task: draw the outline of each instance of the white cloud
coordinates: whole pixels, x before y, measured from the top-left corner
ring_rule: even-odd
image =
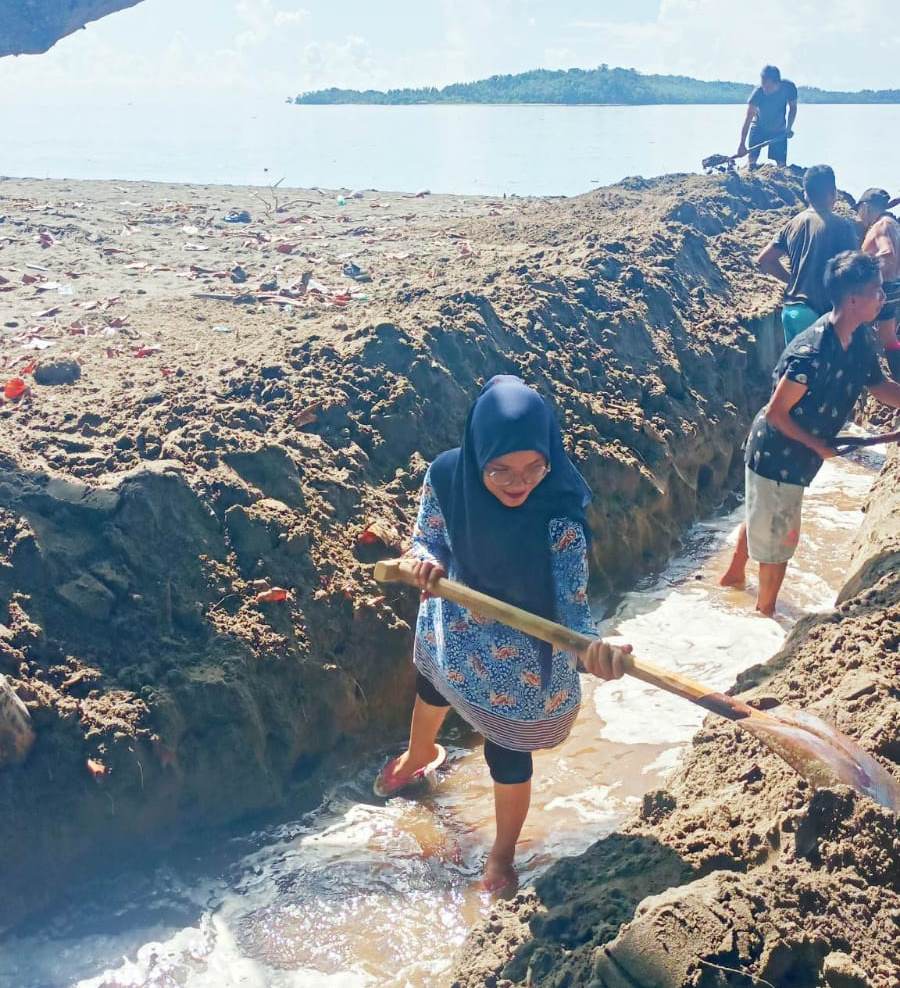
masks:
[[[797,83],[847,89],[897,86],[896,53],[900,48],[900,27],[893,0],[755,0],[750,4],[726,4],[718,0],[662,0],[657,12],[641,0],[630,0],[631,20],[619,5],[558,0],[552,7],[546,0],[393,0],[375,9],[369,0],[345,0],[341,5],[292,0],[147,0],[129,11],[106,18],[58,44],[45,55],[0,60],[0,93],[27,105],[43,101],[118,100],[156,96],[173,100],[272,99],[323,87],[374,88],[438,85],[535,68],[593,67],[603,62],[651,72],[688,74],[707,79],[754,80],[762,63],[773,62]]]
[[[350,88],[371,88],[377,71],[377,60],[365,38],[351,35],[341,42],[310,42],[301,50],[292,76],[297,91],[331,87]]]
[[[247,26],[235,37],[235,44],[238,49],[257,46],[271,39],[280,29],[300,27],[306,23],[310,13],[304,9],[287,10],[274,8],[272,0],[236,0],[235,11],[240,21]]]
[[[593,61],[630,67],[649,72],[693,75],[705,79],[753,80],[764,63],[775,63],[795,82],[833,89],[886,88],[897,86],[896,53],[900,46],[900,28],[893,0],[795,0],[789,5],[780,0],[756,0],[751,4],[722,4],[720,0],[662,0],[657,18],[644,24],[601,19],[570,22],[574,37],[581,36],[584,42],[576,50],[583,56],[588,49],[598,52]]]

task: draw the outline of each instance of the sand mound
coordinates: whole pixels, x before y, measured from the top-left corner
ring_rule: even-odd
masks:
[[[29,709],[38,739],[26,763],[0,772],[0,844],[18,849],[0,906],[2,926],[73,875],[145,840],[272,806],[343,738],[395,729],[409,712],[411,595],[374,586],[368,565],[401,549],[428,460],[457,441],[467,408],[484,379],[501,372],[518,373],[553,397],[578,463],[598,494],[591,510],[597,590],[622,586],[668,552],[685,524],[723,495],[740,469],[739,446],[766,382],[776,345],[775,285],[749,274],[751,255],[798,200],[798,179],[742,181],[734,177],[634,180],[568,202],[366,196],[340,207],[330,195],[285,190],[264,206],[251,190],[4,180],[5,248],[0,258],[1,360],[30,387],[0,409],[0,668]],[[363,285],[346,274],[349,257],[373,279]],[[69,367],[65,381],[41,375],[40,366]],[[252,222],[232,224],[228,211],[249,209]]]

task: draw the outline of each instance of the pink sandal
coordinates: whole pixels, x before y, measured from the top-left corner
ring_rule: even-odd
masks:
[[[381,798],[388,798],[395,795],[408,788],[420,785],[436,772],[447,761],[447,752],[443,746],[437,744],[438,754],[432,762],[408,775],[396,775],[394,769],[401,756],[395,758],[389,761],[376,777],[373,787],[374,794]]]

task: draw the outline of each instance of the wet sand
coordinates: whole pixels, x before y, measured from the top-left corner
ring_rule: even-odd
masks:
[[[342,764],[317,809],[283,823],[230,836],[227,869],[200,847],[185,847],[178,858],[196,858],[190,870],[176,864],[128,876],[124,890],[108,883],[87,889],[79,906],[54,917],[51,940],[45,928],[9,943],[12,965],[0,963],[1,988],[109,988],[120,984],[148,988],[163,979],[174,988],[198,988],[222,971],[225,985],[438,987],[449,983],[451,968],[472,924],[483,922],[492,905],[476,888],[493,829],[493,795],[480,751],[458,724],[449,734],[450,768],[430,793],[418,799],[373,800],[369,789],[383,753]],[[741,591],[719,589],[715,579],[726,564],[741,508],[722,512],[690,529],[676,558],[614,603],[602,623],[603,633],[633,642],[637,653],[667,668],[727,689],[739,673],[778,650],[797,616],[830,606],[845,576],[845,563],[862,516],[860,510],[880,457],[870,453],[865,462],[828,463],[807,497],[804,537],[777,622],[752,614],[752,585]],[[584,676],[584,706],[571,736],[559,750],[537,753],[533,807],[519,848],[523,884],[530,884],[563,856],[582,854],[595,841],[621,827],[640,807],[645,794],[667,783],[706,714],[701,709],[630,679],[606,685]],[[140,897],[128,891],[138,882]]]

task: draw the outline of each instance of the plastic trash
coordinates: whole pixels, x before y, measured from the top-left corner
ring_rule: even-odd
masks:
[[[230,223],[247,223],[251,222],[251,216],[249,212],[245,210],[232,210],[224,216],[224,221]]]
[[[247,281],[248,277],[247,273],[240,265],[236,265],[230,272],[230,278],[233,283],[242,283]]]
[[[342,268],[342,273],[346,276],[358,282],[367,282],[371,281],[371,277],[357,265],[353,261],[348,261]]]
[[[257,594],[255,598],[255,603],[283,602],[289,598],[289,591],[280,587],[273,587]]]
[[[6,382],[4,389],[4,397],[8,400],[16,400],[24,394],[28,387],[27,383],[20,377],[15,377]]]
[[[345,207],[347,202],[346,198],[342,195],[338,195],[336,201],[337,205],[340,207]]]
[[[90,775],[96,780],[98,780],[107,774],[109,770],[107,766],[97,759],[87,758],[85,764],[86,767]]]

